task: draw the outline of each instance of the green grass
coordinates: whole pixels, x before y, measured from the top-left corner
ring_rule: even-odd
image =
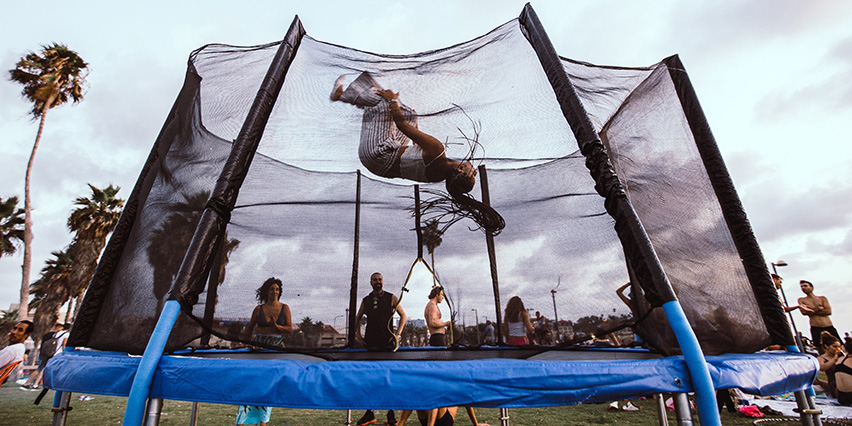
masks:
[[[631,401],[642,409],[637,412],[609,412],[607,404],[588,404],[559,407],[516,409],[509,409],[511,426],[545,426],[578,425],[582,426],[605,425],[650,426],[658,425],[654,399],[640,399]],[[17,385],[8,383],[0,388],[0,426],[50,425],[53,417],[51,410],[54,392],[50,390],[38,407],[32,403],[40,392],[20,391]],[[79,394],[72,394],[72,410],[68,415],[67,425],[118,425],[122,421],[126,398],[95,395],[92,401],[78,401]],[[343,425],[345,420],[346,410],[310,410],[274,408],[270,425],[281,426]],[[204,403],[199,406],[199,426],[235,425],[236,406]],[[192,403],[181,401],[165,401],[160,424],[166,426],[189,425]],[[475,410],[479,421],[494,426],[499,426],[499,409],[483,408]],[[723,410],[722,421],[724,425],[753,425],[753,420]],[[470,425],[467,417],[461,409],[456,420],[456,425]],[[364,413],[353,410],[352,417],[353,424]],[[677,425],[674,416],[669,412],[669,425]],[[380,422],[384,422],[384,412],[376,412]]]

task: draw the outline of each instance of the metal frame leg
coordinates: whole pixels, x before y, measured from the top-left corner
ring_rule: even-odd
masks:
[[[52,426],[65,426],[67,418],[67,414],[71,409],[70,405],[71,393],[72,392],[56,391],[52,410],[54,414]]]
[[[501,426],[509,426],[509,417],[508,408],[500,408],[500,421]]]
[[[692,413],[689,402],[688,395],[685,393],[677,393],[672,395],[675,408],[675,412],[678,426],[692,426],[694,425]]]
[[[198,422],[198,417],[199,403],[197,402],[193,402],[192,404],[190,418],[190,426],[197,426]]]
[[[656,402],[656,409],[658,420],[660,426],[668,426],[668,421],[665,403],[665,398],[663,394],[655,394],[654,398]]]
[[[144,423],[143,421],[144,426],[156,426],[159,424],[160,416],[162,410],[163,404],[163,398],[150,398],[148,401],[145,418]]]
[[[344,425],[346,426],[350,426],[352,423],[352,411],[350,410],[346,410],[346,417]]]

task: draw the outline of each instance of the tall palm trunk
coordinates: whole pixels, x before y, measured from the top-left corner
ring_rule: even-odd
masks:
[[[35,155],[42,135],[47,113],[57,96],[55,95],[50,97],[43,107],[38,130],[31,154],[28,161],[25,178],[25,212],[24,243],[24,257],[22,267],[22,281],[20,293],[20,304],[18,316],[18,320],[22,321],[26,319],[29,311],[28,307],[29,293],[30,274],[32,258],[32,238],[33,240],[30,188],[31,174]]]

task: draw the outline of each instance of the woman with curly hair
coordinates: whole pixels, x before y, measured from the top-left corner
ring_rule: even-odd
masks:
[[[271,276],[256,291],[256,298],[259,303],[254,309],[246,329],[246,337],[253,341],[274,346],[284,346],[283,335],[293,333],[290,309],[288,305],[279,302],[284,284],[278,279]],[[241,405],[238,409],[236,425],[266,425],[271,415],[271,407]]]

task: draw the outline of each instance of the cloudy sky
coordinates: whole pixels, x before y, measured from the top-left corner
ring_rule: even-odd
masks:
[[[818,294],[827,295],[834,308],[834,321],[841,333],[852,328],[852,292],[846,284],[852,270],[852,148],[845,129],[852,118],[852,3],[833,1],[735,1],[702,3],[669,1],[540,1],[532,3],[560,56],[603,65],[647,66],[677,52],[687,69],[768,262],[783,259],[790,265],[778,270],[786,279],[788,298],[798,297],[797,280],[812,280]],[[518,16],[525,2],[504,0],[487,2],[401,2],[261,2],[245,3],[213,1],[188,3],[154,1],[124,7],[112,2],[80,2],[69,8],[67,2],[41,1],[39,14],[19,1],[5,6],[0,21],[0,63],[6,71],[26,52],[53,41],[66,43],[92,65],[85,102],[51,110],[35,164],[32,189],[35,211],[33,280],[51,251],[63,248],[71,239],[64,226],[74,198],[86,194],[86,182],[97,186],[120,185],[126,198],[182,84],[187,58],[192,50],[209,43],[253,45],[279,40],[297,13],[309,35],[317,39],[373,52],[403,54],[442,48],[477,37]],[[0,197],[23,196],[23,175],[38,125],[28,115],[31,106],[20,97],[20,86],[9,81],[6,72],[0,82],[0,153]],[[21,255],[0,259],[0,310],[18,300]],[[802,315],[794,314],[800,329],[807,329]]]

